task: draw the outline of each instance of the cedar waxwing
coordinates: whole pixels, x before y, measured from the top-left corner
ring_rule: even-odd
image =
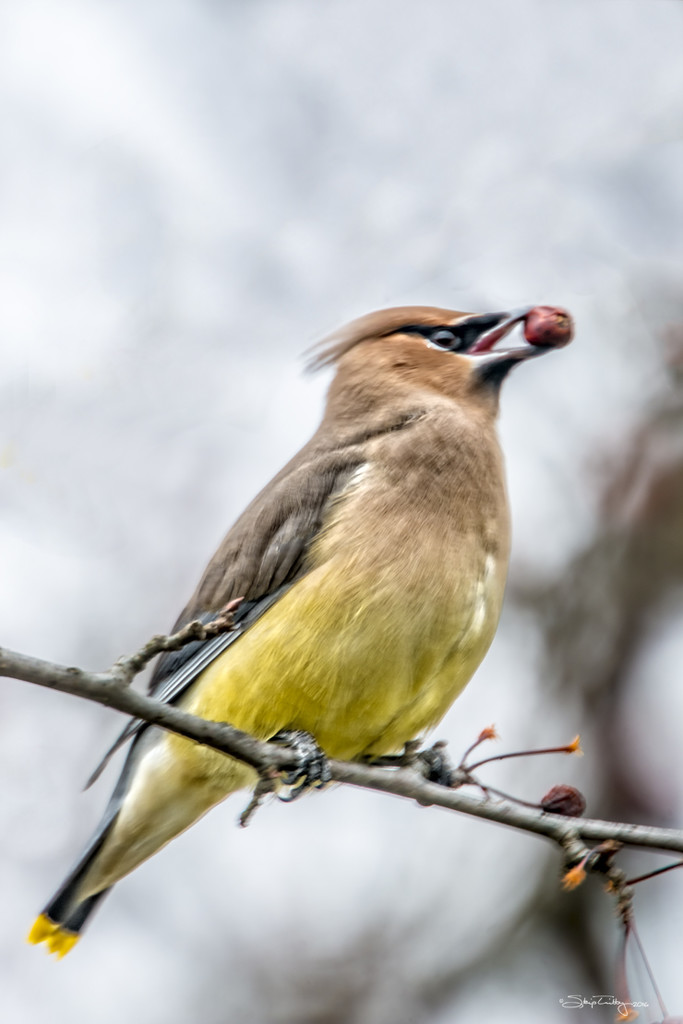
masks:
[[[226,536],[174,628],[197,618],[209,621],[232,600],[241,598],[232,631],[160,657],[149,688],[154,696],[207,719],[226,721],[264,741],[290,729],[310,734],[327,756],[346,760],[394,754],[438,723],[478,667],[492,640],[499,619],[508,563],[509,527],[503,464],[495,429],[500,384],[512,366],[547,349],[526,344],[500,352],[491,345],[531,312],[476,315],[429,307],[403,307],[376,312],[355,321],[330,338],[313,365],[336,367],[321,425],[310,441],[251,503]],[[120,737],[134,739],[104,817],[80,861],[34,924],[28,939],[62,956],[73,946],[91,913],[111,886],[233,792],[256,783],[255,770],[207,747],[139,722],[132,722]]]

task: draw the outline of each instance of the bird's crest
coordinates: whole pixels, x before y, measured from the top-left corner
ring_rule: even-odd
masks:
[[[458,321],[464,314],[454,310],[425,306],[402,306],[380,310],[367,314],[348,323],[323,339],[309,350],[307,369],[312,372],[333,365],[347,352],[361,342],[374,338],[386,337],[408,327],[451,325]]]

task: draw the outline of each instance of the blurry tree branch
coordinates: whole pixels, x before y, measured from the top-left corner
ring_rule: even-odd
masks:
[[[679,785],[676,758],[669,758],[669,770],[648,753],[675,743],[675,716],[671,716],[672,736],[661,736],[655,731],[667,712],[660,699],[651,701],[653,718],[645,720],[638,696],[650,692],[651,680],[639,667],[644,653],[658,642],[657,630],[672,613],[680,620],[683,582],[683,309],[676,293],[670,324],[663,336],[649,339],[661,352],[664,377],[657,379],[631,425],[600,445],[589,466],[595,499],[595,522],[578,551],[557,571],[547,574],[537,566],[512,574],[506,600],[531,615],[544,648],[541,674],[553,705],[582,722],[581,730],[600,752],[593,762],[591,800],[601,817],[678,825]],[[571,901],[562,898],[547,873],[520,913],[532,936],[545,929],[549,941],[558,943],[567,959],[574,961],[596,992],[613,984],[611,966],[601,951],[598,909],[589,891],[582,887]],[[666,296],[656,289],[652,294],[646,323],[657,309],[666,308]]]
[[[543,677],[560,700],[566,693],[583,703],[583,717],[600,741],[602,778],[594,782],[603,791],[604,812],[619,816],[652,815],[665,820],[675,803],[673,778],[661,773],[654,780],[644,765],[636,765],[633,744],[624,742],[624,735],[639,728],[632,715],[631,674],[667,602],[679,596],[683,585],[683,325],[670,327],[665,339],[664,358],[667,377],[648,402],[631,433],[601,451],[592,465],[597,502],[595,529],[584,545],[555,578],[543,579],[528,571],[511,580],[507,599],[532,613],[539,626],[545,650]]]
[[[132,657],[120,660],[107,672],[95,673],[56,664],[0,648],[0,675],[40,685],[99,703],[205,745],[254,767],[268,787],[280,772],[294,770],[300,766],[296,752],[276,743],[261,741],[227,724],[203,719],[140,693],[131,687],[131,681],[157,652],[177,648],[200,637],[207,628],[200,623],[192,623],[172,637],[155,637]],[[563,816],[504,800],[477,798],[427,780],[414,766],[389,768],[354,762],[329,760],[331,777],[334,781],[413,799],[423,806],[435,805],[491,821],[548,838],[561,846],[568,864],[584,862],[591,852],[584,843],[612,841],[620,844],[683,853],[683,830]],[[226,618],[221,625],[212,627],[214,633],[230,624]]]

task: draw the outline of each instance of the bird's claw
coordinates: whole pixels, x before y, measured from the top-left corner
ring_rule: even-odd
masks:
[[[419,750],[419,740],[413,740],[406,743],[403,752],[397,755],[387,755],[376,757],[368,757],[366,762],[374,766],[396,768],[414,768],[428,781],[450,788],[462,785],[465,780],[461,769],[454,769],[446,753],[447,745],[444,741],[439,741],[429,748]]]
[[[302,730],[281,730],[271,740],[292,750],[298,758],[298,766],[294,769],[283,773],[282,779],[287,792],[278,794],[279,799],[285,802],[291,802],[309,788],[321,788],[331,781],[331,772],[326,756],[310,734]]]
[[[454,785],[456,773],[447,755],[445,742],[440,741],[421,751],[417,755],[417,762],[419,769],[427,781],[450,788]]]

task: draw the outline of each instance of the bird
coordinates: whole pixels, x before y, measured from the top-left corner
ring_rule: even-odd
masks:
[[[194,620],[211,621],[231,602],[238,605],[230,631],[160,657],[150,683],[150,694],[205,719],[225,721],[258,738],[309,736],[325,758],[374,759],[397,753],[436,725],[469,681],[490,647],[500,616],[509,558],[510,530],[503,459],[496,431],[501,384],[515,366],[549,350],[551,343],[495,347],[516,325],[531,322],[534,307],[480,315],[427,306],[402,306],[365,314],[330,336],[314,350],[310,367],[334,369],[322,421],[311,439],[252,501],[224,538],[173,629]],[[256,785],[257,773],[248,765],[178,735],[135,721],[119,737],[131,743],[122,771],[99,826],[78,862],[36,920],[27,938],[61,957],[74,947],[91,915],[111,887],[230,794]]]

